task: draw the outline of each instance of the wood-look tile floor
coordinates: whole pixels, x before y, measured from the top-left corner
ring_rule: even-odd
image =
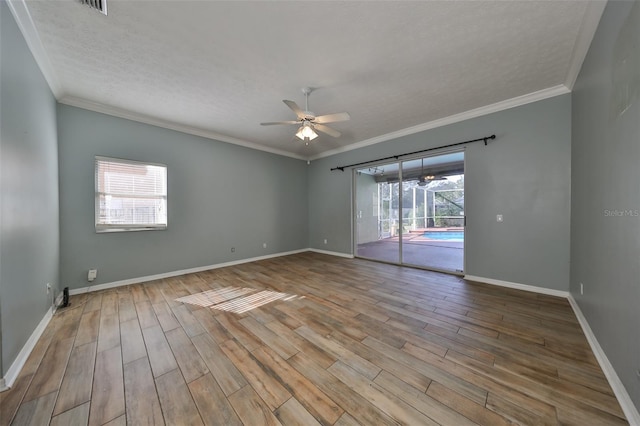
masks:
[[[71,307],[58,310],[33,351],[12,389],[0,395],[1,425],[121,425],[154,424],[183,425],[212,424],[229,425],[371,425],[404,424],[410,425],[601,424],[628,424],[566,299],[466,282],[458,277],[370,262],[306,253],[71,297]],[[240,314],[175,301],[181,297],[229,287],[268,290],[299,296],[272,302]]]

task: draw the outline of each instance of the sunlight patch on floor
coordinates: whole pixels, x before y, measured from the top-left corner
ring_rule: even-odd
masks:
[[[176,301],[234,313],[241,314],[274,301],[280,300],[287,301],[294,300],[301,296],[267,290],[261,290],[250,288],[228,287],[211,290],[175,299]]]

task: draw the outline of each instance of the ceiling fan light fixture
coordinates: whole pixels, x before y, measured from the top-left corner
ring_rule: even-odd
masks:
[[[301,126],[296,134],[297,137],[302,140],[312,140],[316,138],[318,136],[309,122],[303,122],[305,123]]]
[[[288,100],[282,100],[296,115],[297,119],[293,121],[264,122],[259,124],[264,126],[277,125],[300,125],[295,135],[297,137],[308,145],[309,141],[313,140],[318,137],[317,131],[324,133],[335,138],[342,136],[340,132],[326,125],[328,123],[338,122],[350,120],[350,116],[347,112],[329,114],[318,116],[309,111],[308,102],[308,97],[313,89],[307,87],[302,89],[305,96],[305,110],[302,110],[294,101]]]

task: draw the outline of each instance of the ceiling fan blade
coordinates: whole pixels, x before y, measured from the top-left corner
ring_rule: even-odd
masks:
[[[327,134],[333,137],[337,138],[341,136],[341,133],[327,126],[320,124],[316,124],[315,123],[314,128],[319,131]]]
[[[302,119],[306,118],[305,117],[304,111],[293,101],[289,100],[283,100],[284,103],[296,114],[298,118]]]
[[[314,118],[314,122],[319,124],[330,123],[335,122],[346,121],[350,120],[350,115],[345,112],[341,112],[343,113],[338,113],[319,116]]]
[[[259,123],[264,126],[273,125],[285,125],[300,124],[300,121],[281,121],[277,122],[269,122]]]

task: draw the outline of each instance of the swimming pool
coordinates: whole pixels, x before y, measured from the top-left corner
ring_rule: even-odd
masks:
[[[422,236],[429,239],[433,240],[446,241],[464,241],[464,231],[425,231]]]

